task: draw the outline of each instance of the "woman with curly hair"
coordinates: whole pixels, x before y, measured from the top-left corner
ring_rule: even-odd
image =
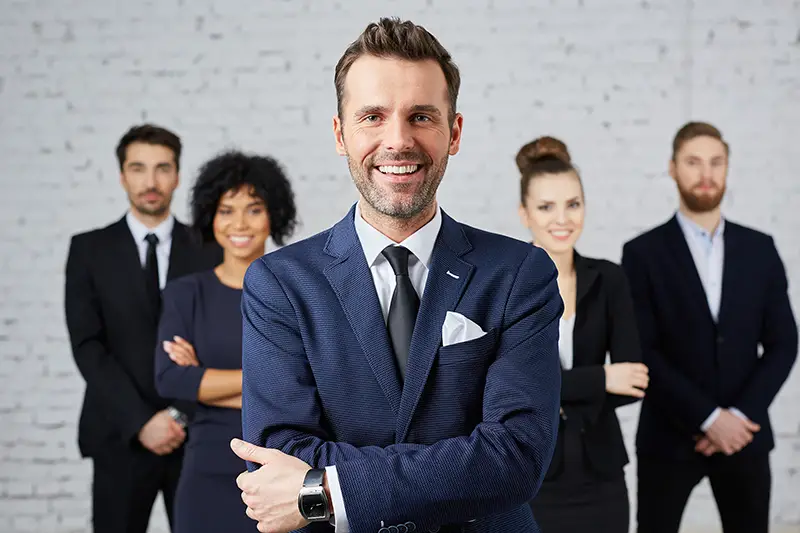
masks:
[[[209,161],[202,168],[192,192],[191,204],[194,228],[204,241],[215,241],[223,248],[223,262],[213,269],[184,277],[167,284],[163,292],[163,309],[158,330],[160,344],[156,347],[155,378],[158,393],[167,398],[198,402],[196,412],[188,430],[188,439],[174,506],[174,533],[185,533],[199,531],[256,532],[256,523],[246,516],[235,477],[247,468],[229,449],[231,438],[241,438],[242,374],[242,319],[240,308],[243,280],[248,266],[264,254],[268,236],[279,246],[292,234],[296,224],[296,211],[291,186],[279,164],[273,158],[228,152]]]

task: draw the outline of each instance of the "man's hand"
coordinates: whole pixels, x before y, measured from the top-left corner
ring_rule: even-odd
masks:
[[[199,361],[196,355],[194,348],[191,343],[176,335],[173,337],[173,341],[163,341],[163,348],[173,362],[174,362],[180,366],[199,366]]]
[[[697,443],[695,447],[695,451],[702,454],[707,457],[709,457],[715,453],[719,452],[720,450],[717,446],[713,444],[709,438],[705,436],[697,439]]]
[[[150,451],[158,455],[166,455],[172,452],[182,444],[186,437],[186,433],[181,427],[169,414],[165,409],[155,414],[139,431],[138,438],[142,445]]]
[[[754,433],[760,431],[760,426],[749,420],[740,417],[734,414],[727,409],[723,409],[718,417],[706,432],[706,436],[711,442],[715,446],[724,453],[729,456],[738,452],[751,442]]]
[[[242,491],[242,499],[247,506],[246,515],[258,522],[257,531],[275,533],[287,533],[306,526],[311,523],[301,516],[298,506],[298,497],[306,474],[311,468],[308,464],[297,458],[274,449],[263,448],[234,438],[231,442],[231,447],[235,454],[242,459],[262,465],[259,469],[253,472],[244,472],[237,477],[237,485]]]

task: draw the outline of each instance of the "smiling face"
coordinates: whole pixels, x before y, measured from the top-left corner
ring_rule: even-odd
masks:
[[[265,203],[260,197],[253,195],[252,188],[243,188],[227,191],[220,199],[213,222],[214,237],[223,249],[226,258],[231,257],[251,261],[264,254],[266,240],[270,234],[270,226],[269,217]]]
[[[523,223],[531,232],[535,244],[543,248],[551,254],[557,255],[572,251],[583,229],[585,211],[583,192],[578,177],[573,171],[560,173],[539,175],[530,180],[525,202],[518,210]]]
[[[437,190],[445,172],[449,156],[458,153],[463,118],[457,114],[451,126],[448,120],[450,105],[444,73],[435,60],[412,61],[363,55],[353,63],[345,79],[341,116],[334,117],[333,121],[337,152],[347,157],[352,179],[368,207],[376,212],[393,218],[410,219],[433,207]]]

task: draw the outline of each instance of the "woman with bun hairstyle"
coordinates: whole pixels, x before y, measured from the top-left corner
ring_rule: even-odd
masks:
[[[559,354],[562,366],[561,417],[555,451],[543,484],[531,506],[543,533],[600,532],[627,533],[629,525],[629,503],[623,468],[628,459],[615,409],[643,398],[648,384],[648,369],[642,363],[630,289],[621,267],[609,261],[581,256],[574,248],[584,224],[584,193],[580,177],[563,142],[551,137],[542,137],[521,147],[516,159],[521,175],[521,203],[519,210],[521,221],[531,232],[533,243],[546,251],[557,267],[559,290],[564,303],[564,311],[560,323]]]

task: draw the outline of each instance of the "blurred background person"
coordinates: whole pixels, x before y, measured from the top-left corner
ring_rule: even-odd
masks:
[[[615,408],[643,398],[649,381],[647,367],[642,364],[630,290],[622,269],[612,262],[581,256],[574,248],[584,226],[585,200],[581,180],[564,143],[551,137],[542,137],[521,147],[516,159],[521,175],[521,202],[519,213],[523,224],[530,230],[534,244],[544,249],[557,266],[559,291],[565,305],[560,324],[559,353],[562,366],[561,417],[556,447],[545,481],[531,506],[543,533],[601,532],[628,533],[629,503],[623,468],[628,458]],[[610,352],[611,364],[606,364],[606,354]]]
[[[768,532],[771,485],[769,454],[775,443],[767,410],[789,374],[797,355],[798,332],[787,292],[786,272],[771,236],[731,222],[721,215],[721,204],[726,188],[729,148],[718,129],[708,123],[689,122],[675,134],[669,172],[677,186],[680,201],[676,215],[624,245],[622,263],[632,286],[644,357],[652,371],[653,385],[642,405],[637,436],[638,476],[638,532],[643,533],[677,533],[690,492],[708,475],[725,533],[764,533]]]
[[[189,229],[174,218],[170,211],[172,196],[179,183],[179,164],[182,146],[177,135],[161,127],[146,124],[133,127],[122,137],[117,147],[121,183],[129,198],[130,206],[126,215],[109,226],[74,236],[71,241],[66,267],[65,298],[66,320],[74,358],[86,385],[78,436],[81,455],[93,459],[92,520],[95,533],[144,533],[148,526],[151,510],[158,493],[162,492],[167,509],[171,509],[181,466],[185,414],[158,395],[153,384],[153,351],[161,302],[161,290],[168,280],[218,264],[222,256],[217,246],[204,250],[190,238]]]
[[[227,152],[209,161],[202,167],[192,192],[191,205],[194,229],[207,241],[215,241],[223,248],[223,262],[214,269],[200,272],[170,283],[164,291],[164,309],[159,326],[156,353],[156,388],[165,397],[200,402],[190,427],[185,460],[179,483],[174,512],[176,533],[204,531],[256,532],[256,523],[247,516],[235,478],[246,469],[246,465],[230,451],[229,441],[242,437],[241,409],[242,405],[242,317],[240,309],[243,279],[249,264],[263,255],[268,237],[281,246],[296,226],[296,210],[291,186],[281,167],[272,158]]]

